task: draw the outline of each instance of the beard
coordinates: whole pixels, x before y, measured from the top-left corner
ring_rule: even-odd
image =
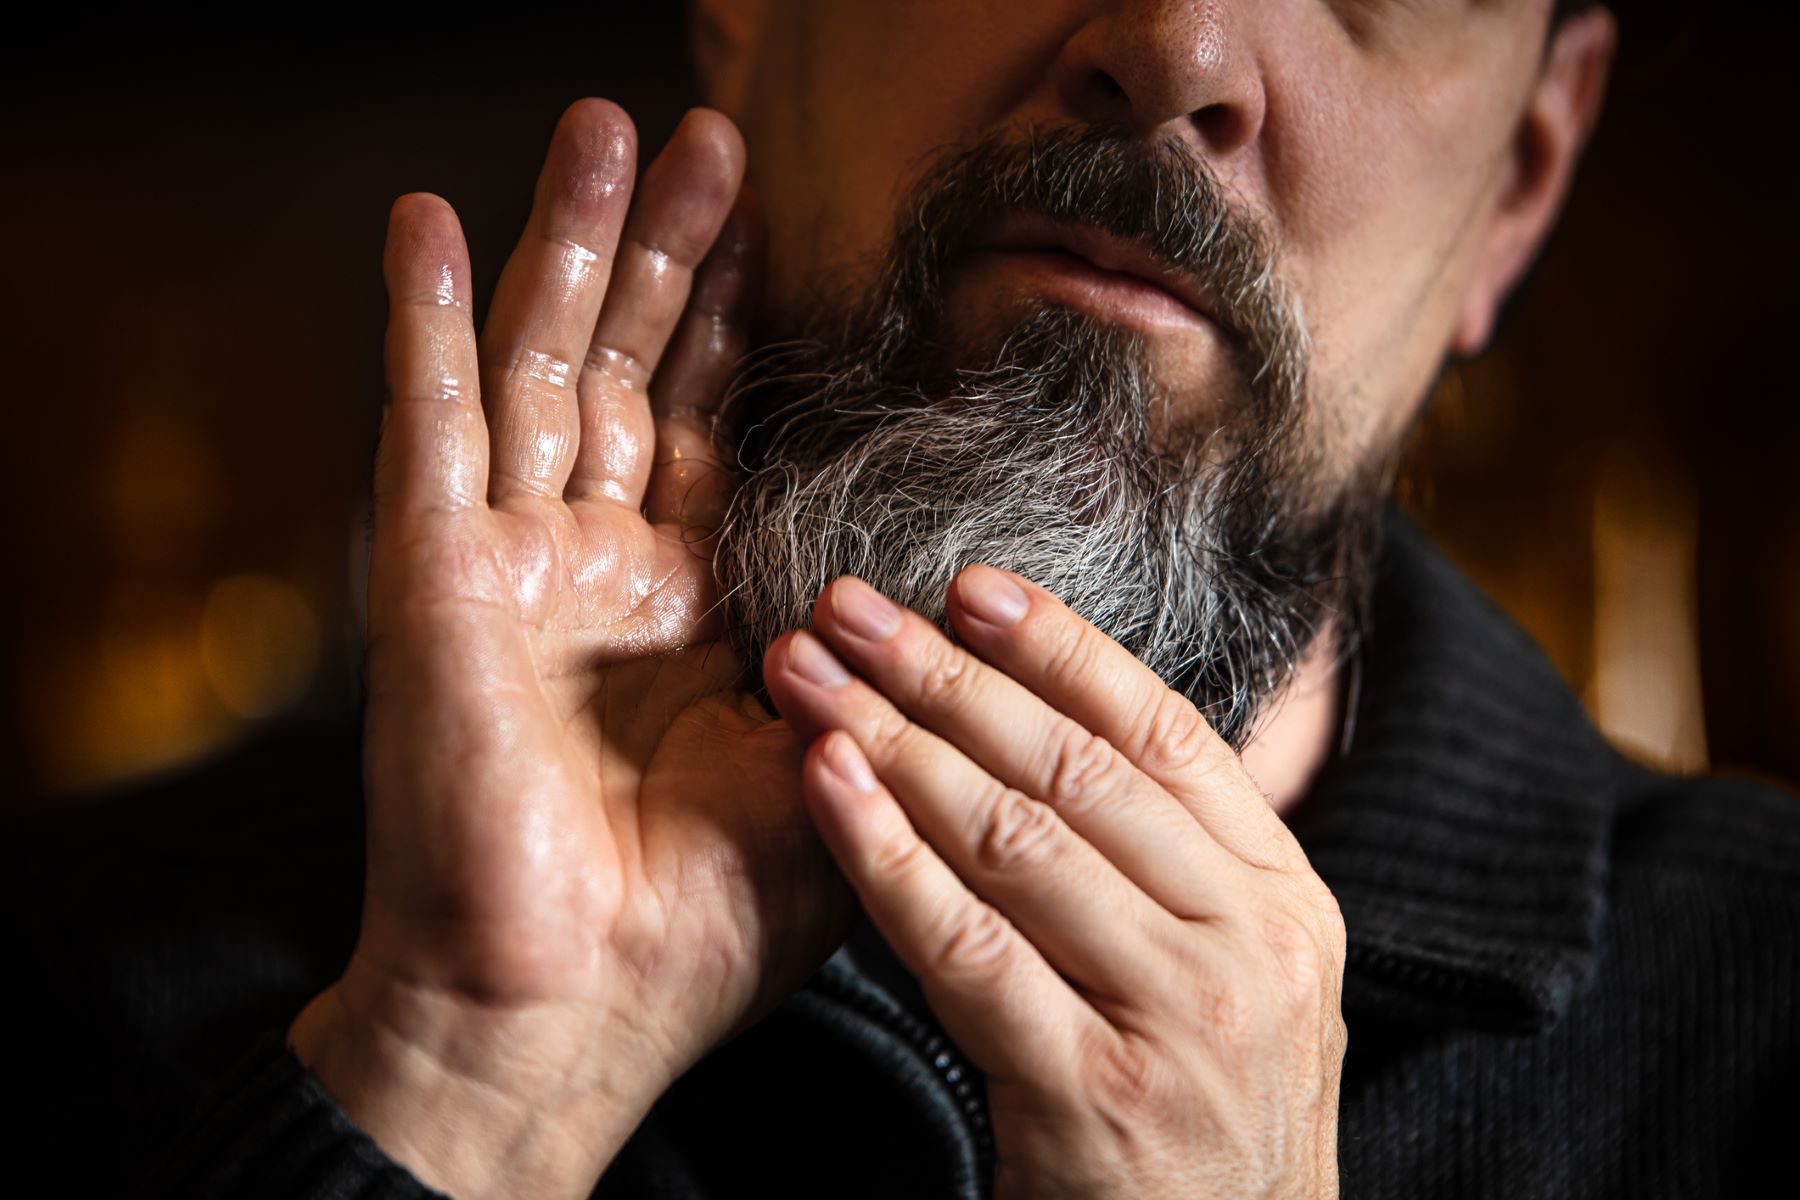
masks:
[[[1100,128],[1065,127],[1011,141],[998,136],[946,154],[919,182],[902,212],[875,287],[861,300],[819,306],[794,336],[753,353],[727,397],[720,420],[738,429],[737,461],[745,476],[719,528],[714,561],[729,639],[751,664],[781,632],[809,624],[812,601],[831,579],[850,573],[947,629],[945,590],[958,571],[976,561],[1010,570],[1044,587],[1192,701],[1222,738],[1239,750],[1326,627],[1340,656],[1356,647],[1388,472],[1385,459],[1333,473],[1308,411],[1306,331],[1277,277],[1269,238],[1233,210],[1205,163],[1176,143],[1146,144]],[[944,275],[998,216],[1021,213],[1089,224],[1138,246],[1205,287],[1234,355],[1238,385],[1222,396],[1168,396],[1153,376],[1141,337],[1061,305],[1038,303],[983,346],[944,324]]]

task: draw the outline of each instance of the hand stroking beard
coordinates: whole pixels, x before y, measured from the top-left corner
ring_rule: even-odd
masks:
[[[942,625],[948,581],[974,561],[1010,569],[1046,588],[1188,695],[1225,739],[1240,749],[1320,631],[1330,626],[1339,655],[1354,648],[1387,470],[1373,463],[1331,473],[1306,408],[1306,334],[1273,269],[1272,250],[1257,226],[1233,212],[1206,165],[1178,144],[1146,144],[1100,128],[1062,127],[1019,140],[999,136],[949,153],[916,185],[871,298],[840,317],[805,320],[803,337],[766,346],[749,360],[721,416],[737,426],[743,481],[720,528],[715,560],[730,638],[751,664],[781,632],[809,624],[812,601],[832,578],[850,573]],[[999,216],[1018,213],[1090,225],[1147,251],[1205,288],[1237,357],[1234,395],[1175,398],[1162,393],[1137,334],[1066,307],[1041,302],[983,348],[943,326],[945,276]]]

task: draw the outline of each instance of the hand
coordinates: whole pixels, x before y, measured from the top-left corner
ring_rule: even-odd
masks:
[[[389,395],[377,464],[369,588],[366,759],[370,859],[361,935],[346,973],[296,1020],[290,1043],[355,1121],[426,1183],[459,1195],[583,1196],[662,1090],[706,1051],[790,992],[842,939],[850,899],[798,800],[801,742],[735,685],[743,667],[718,639],[710,539],[733,483],[710,435],[711,409],[743,345],[756,265],[752,213],[737,206],[744,152],[735,128],[717,112],[694,110],[635,188],[635,131],[623,111],[602,101],[578,102],[556,128],[527,229],[500,278],[482,335],[473,330],[469,258],[454,212],[434,195],[404,195],[393,206],[383,267],[391,303],[387,348]]]
[[[1340,1008],[1345,931],[1334,899],[1239,761],[1192,706],[1131,655],[1035,584],[977,565],[960,572],[947,594],[950,620],[965,650],[853,577],[832,582],[814,604],[812,631],[786,634],[765,655],[764,676],[779,709],[813,742],[805,763],[806,804],[873,921],[912,972],[945,1029],[987,1074],[1002,1197],[1331,1197],[1337,1195],[1337,1098],[1346,1034]]]

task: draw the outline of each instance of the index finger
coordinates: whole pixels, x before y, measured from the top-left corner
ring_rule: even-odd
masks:
[[[978,896],[920,834],[894,796],[876,777],[854,738],[838,730],[814,741],[803,763],[804,797],[819,831],[878,931],[921,985],[928,1003],[946,1031],[993,1082],[1030,1082],[1046,1090],[1078,1095],[1078,1051],[1117,1035],[1090,999],[1076,992],[1006,916]]]
[[[1220,739],[1196,707],[1120,644],[1090,624],[1046,590],[1013,573],[977,563],[958,573],[947,592],[947,611],[958,636],[972,652],[1002,670],[1078,724],[1106,739],[1140,770],[1180,800],[1218,842],[1250,865],[1284,871],[1306,866],[1304,853],[1231,747]]]

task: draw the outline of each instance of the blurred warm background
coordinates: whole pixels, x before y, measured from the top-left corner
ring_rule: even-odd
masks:
[[[540,14],[520,30],[422,38],[418,29],[345,26],[340,33],[204,39],[118,27],[0,51],[0,256],[8,418],[3,465],[15,515],[5,523],[10,645],[3,686],[20,779],[7,804],[79,794],[197,761],[279,724],[341,724],[355,706],[360,516],[380,399],[380,250],[388,201],[405,190],[435,190],[459,208],[485,293],[523,223],[535,174],[557,114],[581,94],[609,94],[635,113],[646,146],[659,145],[690,98],[676,16],[655,6],[597,4],[566,26]],[[1608,109],[1561,230],[1493,352],[1448,374],[1407,473],[1406,501],[1463,565],[1538,638],[1614,739],[1655,763],[1800,778],[1800,491],[1793,474],[1800,419],[1788,373],[1797,191],[1787,164],[1795,19],[1774,5],[1707,22],[1665,6],[1624,25],[1625,51]]]

